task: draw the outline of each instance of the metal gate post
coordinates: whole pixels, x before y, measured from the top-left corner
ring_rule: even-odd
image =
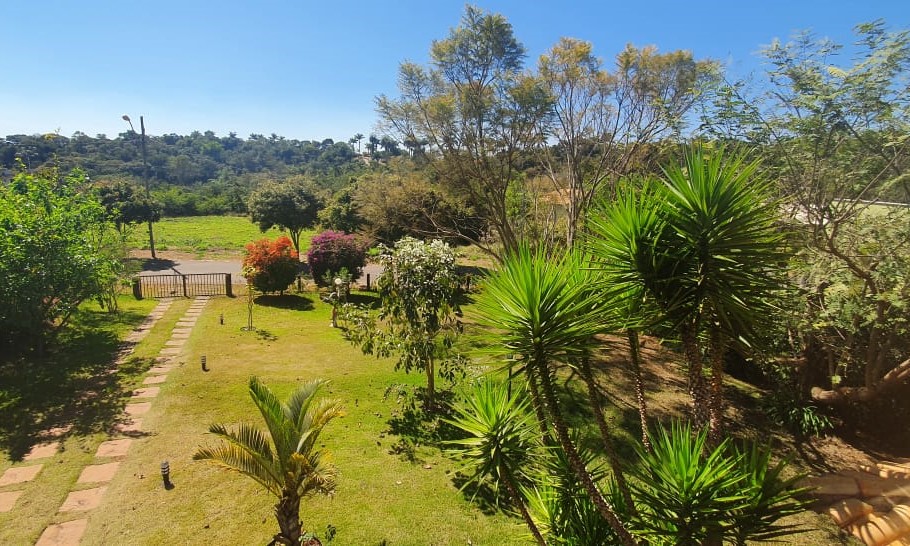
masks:
[[[232,276],[230,273],[226,273],[228,274],[225,274],[225,291],[227,296],[229,297],[233,297],[232,288]]]

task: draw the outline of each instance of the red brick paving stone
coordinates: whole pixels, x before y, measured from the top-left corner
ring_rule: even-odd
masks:
[[[194,319],[192,322],[186,321],[182,321],[177,323],[176,327],[183,328],[191,328],[195,326],[196,322]]]
[[[110,440],[102,443],[99,447],[96,453],[96,457],[120,457],[126,455],[133,440],[127,438],[125,439]]]
[[[185,344],[187,340],[185,338],[183,339],[175,339],[173,338],[166,341],[165,345],[169,347],[181,347]]]
[[[38,464],[36,465],[10,468],[6,470],[0,478],[0,487],[15,484],[26,482],[30,481],[35,478],[42,468],[44,464]]]
[[[165,347],[165,348],[161,350],[159,354],[164,355],[179,355],[183,350],[182,348],[174,347]]]
[[[42,534],[35,546],[79,546],[81,538],[85,531],[87,526],[87,519],[79,519],[48,526]]]
[[[152,398],[157,397],[160,391],[160,387],[147,387],[145,388],[139,388],[134,390],[132,394],[132,398]]]
[[[179,332],[175,330],[175,331],[172,332],[171,339],[174,340],[185,340],[189,338],[191,334],[191,332]]]
[[[143,415],[148,412],[151,408],[151,402],[144,402],[140,403],[127,404],[125,408],[125,412],[127,416],[132,417]]]
[[[120,462],[113,462],[95,465],[90,465],[84,468],[77,481],[79,483],[105,483],[110,482],[118,470]]]
[[[148,376],[143,380],[143,384],[148,385],[160,384],[166,382],[168,376],[163,374],[164,375],[154,375]]]
[[[129,419],[128,421],[116,424],[114,427],[114,431],[121,434],[126,433],[134,433],[142,431],[142,419]]]
[[[150,374],[166,374],[172,370],[173,366],[168,365],[166,366],[155,366],[149,369],[148,372]]]
[[[31,461],[52,456],[58,452],[59,446],[59,442],[52,442],[48,443],[38,444],[34,446],[24,458],[25,461]]]
[[[0,513],[6,512],[10,512],[13,508],[16,502],[19,497],[24,491],[20,490],[18,491],[0,492]]]
[[[103,485],[102,487],[70,492],[59,509],[59,512],[86,511],[94,509],[99,505],[106,489]]]

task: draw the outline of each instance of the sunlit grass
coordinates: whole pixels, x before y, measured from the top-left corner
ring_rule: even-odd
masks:
[[[246,243],[266,237],[273,239],[281,235],[283,231],[273,228],[264,233],[246,216],[197,216],[193,217],[165,218],[154,224],[154,232],[157,250],[197,253],[213,253],[217,255],[240,255]],[[149,249],[148,233],[142,224],[134,227],[129,235],[128,244],[130,248]],[[301,245],[305,252],[314,233],[306,230],[301,236]]]

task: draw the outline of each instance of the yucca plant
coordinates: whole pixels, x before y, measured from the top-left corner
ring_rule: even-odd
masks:
[[[666,201],[660,195],[661,187],[648,180],[643,180],[639,189],[628,183],[619,189],[616,198],[591,214],[587,222],[589,234],[585,244],[593,258],[593,268],[600,274],[599,283],[604,298],[609,300],[617,331],[625,331],[629,347],[629,354],[633,372],[644,446],[650,450],[648,434],[648,416],[639,350],[639,331],[657,325],[664,317],[656,303],[656,295],[668,293],[666,286],[673,283],[673,263],[667,259],[671,244],[666,240],[668,233],[664,209]]]
[[[786,478],[787,464],[784,460],[771,465],[770,449],[754,445],[739,449],[729,439],[714,447],[708,447],[706,428],[694,433],[689,425],[675,422],[669,428],[657,427],[652,433],[652,451],[638,450],[639,460],[632,470],[634,499],[639,508],[638,514],[632,517],[634,532],[654,545],[713,546],[728,543],[743,545],[748,541],[767,541],[802,531],[796,525],[778,523],[781,518],[803,511],[807,505],[799,498],[807,491],[796,484],[804,475],[794,473]],[[620,506],[620,512],[628,511]]]
[[[618,518],[579,456],[577,447],[570,436],[553,383],[556,366],[584,362],[598,345],[595,335],[606,330],[606,322],[602,302],[585,278],[586,262],[574,253],[555,258],[522,246],[513,253],[505,257],[500,268],[486,279],[483,291],[477,300],[478,321],[489,328],[491,351],[507,358],[512,372],[526,375],[535,410],[543,430],[553,429],[559,447],[563,450],[585,491],[604,519],[610,523],[623,544],[632,545],[636,543]]]
[[[758,162],[747,162],[742,155],[728,154],[722,149],[708,151],[703,148],[692,148],[686,152],[683,165],[672,165],[664,169],[667,226],[677,239],[668,249],[674,275],[673,291],[660,296],[671,321],[678,328],[690,370],[690,382],[695,395],[696,418],[704,419],[702,408],[706,404],[712,444],[718,445],[723,427],[723,371],[724,353],[732,342],[750,343],[756,339],[755,332],[774,316],[773,296],[783,284],[781,269],[785,256],[782,251],[784,235],[778,222],[779,213],[770,182],[758,174]],[[702,380],[702,359],[698,341],[702,333],[708,338],[711,375],[710,388]]]
[[[303,531],[299,511],[301,499],[316,493],[328,494],[334,490],[336,470],[327,460],[327,453],[317,447],[320,433],[330,421],[343,413],[340,402],[332,399],[316,399],[316,394],[326,381],[314,380],[297,387],[285,402],[281,402],[271,390],[256,377],[249,380],[249,391],[266,424],[268,434],[249,424],[240,424],[234,431],[221,424],[212,424],[209,431],[223,440],[217,447],[200,447],[193,456],[193,460],[204,460],[250,477],[279,499],[274,509],[280,532],[274,537],[273,543],[299,545]]]
[[[732,493],[744,480],[743,475],[737,472],[736,460],[728,456],[728,442],[722,443],[717,449],[708,450],[706,429],[695,433],[688,424],[684,425],[676,422],[667,429],[659,426],[651,432],[652,451],[638,450],[638,463],[630,470],[634,480],[632,486],[633,494],[640,513],[633,520],[636,533],[655,545],[671,545],[686,546],[718,544],[731,529],[730,513],[747,507],[747,495]]]
[[[525,500],[521,493],[522,484],[528,481],[527,471],[530,467],[534,451],[540,448],[540,441],[535,429],[527,398],[520,392],[511,392],[508,384],[486,377],[477,382],[461,402],[454,406],[455,418],[446,421],[467,434],[465,438],[446,442],[460,447],[451,451],[464,459],[464,469],[470,474],[465,485],[490,482],[498,495],[499,488],[504,487],[513,506],[518,509],[538,544],[545,544],[543,537],[528,512]]]

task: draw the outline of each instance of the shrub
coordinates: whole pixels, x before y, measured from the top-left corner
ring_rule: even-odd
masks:
[[[282,236],[273,241],[266,238],[247,244],[243,265],[242,274],[255,289],[264,292],[283,292],[292,284],[297,274],[299,266],[298,253],[293,249],[291,240],[287,236]]]
[[[366,263],[366,246],[360,238],[354,235],[328,230],[314,236],[307,254],[307,259],[314,281],[320,286],[326,286],[331,282],[331,278],[339,273],[344,269],[349,273],[352,279],[357,279]]]

